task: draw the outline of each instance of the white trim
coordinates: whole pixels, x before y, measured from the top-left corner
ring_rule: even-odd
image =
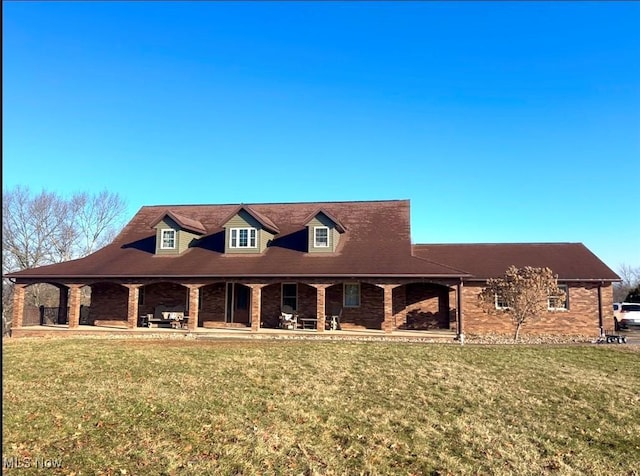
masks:
[[[160,232],[160,249],[176,249],[177,241],[177,235],[176,230],[172,229],[161,229]],[[174,245],[170,246],[165,246],[165,232],[169,232],[173,234],[172,240]]]
[[[330,231],[329,227],[323,226],[317,226],[313,228],[314,232],[314,247],[317,248],[326,248],[330,247]],[[326,244],[318,244],[318,236],[317,234],[318,230],[326,230]]]
[[[361,288],[360,283],[343,283],[343,307],[348,308],[357,308],[361,306]],[[357,286],[357,304],[351,304],[347,303],[347,286]]]
[[[257,229],[252,227],[238,227],[236,228],[230,228],[229,237],[229,248],[234,249],[253,249],[257,248],[258,237],[257,236]],[[240,231],[246,231],[247,233],[246,239],[247,245],[242,247],[240,244]]]
[[[493,296],[495,296],[495,308],[498,310],[504,310],[509,309],[509,306],[500,306],[499,303],[499,298],[497,293]]]
[[[552,297],[549,297],[547,301],[547,309],[550,311],[569,311],[569,289],[568,285],[563,284],[559,284],[557,287],[565,292],[565,300],[560,307],[551,307],[551,301]]]

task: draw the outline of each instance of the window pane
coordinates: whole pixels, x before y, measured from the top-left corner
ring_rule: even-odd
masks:
[[[564,303],[560,298],[552,296],[548,298],[548,309],[569,309],[569,304],[568,285],[558,285],[558,288],[564,292]]]
[[[360,289],[359,284],[345,284],[344,289],[344,303],[345,307],[358,307],[360,304]]]
[[[324,227],[314,227],[315,237],[315,247],[329,247],[328,238],[328,228]]]
[[[175,230],[162,230],[162,239],[161,248],[166,249],[171,249],[175,247]]]
[[[297,283],[284,283],[282,286],[282,306],[288,305],[292,307],[292,309],[297,310]]]
[[[247,247],[248,245],[248,230],[246,229],[240,229],[239,232],[239,247]]]
[[[257,243],[257,230],[254,228],[232,228],[230,238],[230,248],[255,248]]]

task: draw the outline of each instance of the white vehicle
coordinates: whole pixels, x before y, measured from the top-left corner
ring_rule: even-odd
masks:
[[[626,329],[630,326],[640,326],[640,303],[614,303],[614,319],[620,329]]]

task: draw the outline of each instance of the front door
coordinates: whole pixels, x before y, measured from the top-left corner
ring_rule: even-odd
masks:
[[[243,324],[249,327],[250,323],[250,288],[238,283],[227,283],[227,303],[226,322],[229,323]]]

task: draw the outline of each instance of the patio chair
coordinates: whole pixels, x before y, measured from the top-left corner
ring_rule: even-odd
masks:
[[[298,320],[298,315],[296,311],[289,305],[284,305],[281,309],[280,321],[279,324],[280,328],[285,329],[295,330],[298,325],[297,318]]]
[[[342,315],[343,310],[342,306],[336,305],[331,305],[330,313],[326,316],[325,321],[325,325],[328,330],[341,330],[340,322]]]

